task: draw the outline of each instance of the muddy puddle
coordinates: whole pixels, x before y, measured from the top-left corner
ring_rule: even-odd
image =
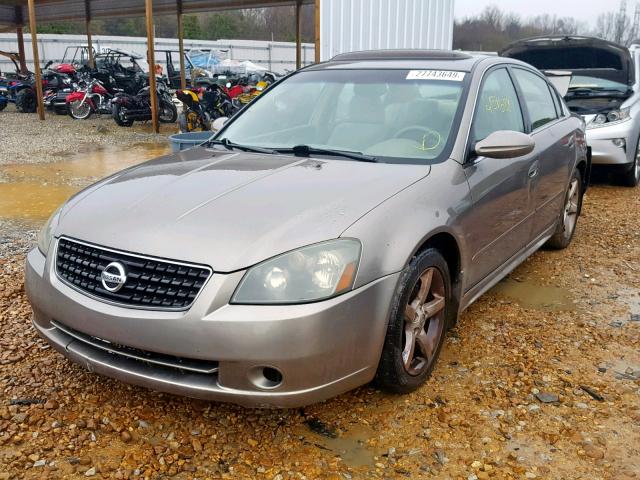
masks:
[[[573,297],[569,291],[558,287],[543,285],[534,278],[526,277],[525,278],[519,277],[518,278],[509,277],[497,284],[497,285],[490,291],[500,297],[504,297],[519,304],[525,308],[541,310],[574,310],[577,308]]]
[[[128,167],[171,152],[170,145],[165,143],[141,143],[126,147],[105,147],[89,150],[82,150],[57,162],[0,166],[0,219],[19,220],[30,222],[42,222],[62,203],[77,191],[101,178]]]
[[[349,430],[341,433],[329,432],[322,434],[314,431],[306,426],[301,426],[296,433],[306,442],[314,446],[328,454],[340,457],[346,465],[352,468],[369,467],[373,467],[375,463],[375,452],[368,448],[367,441],[375,435],[371,429],[363,425],[356,425],[349,428]]]

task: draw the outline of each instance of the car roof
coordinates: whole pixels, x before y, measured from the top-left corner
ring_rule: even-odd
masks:
[[[467,53],[460,51],[413,49],[395,49],[393,50],[373,50],[350,52],[337,55],[328,61],[308,67],[304,70],[338,69],[345,68],[382,69],[436,69],[462,71],[470,72],[476,64],[483,60],[495,58],[502,63],[512,63],[507,59],[488,55]]]

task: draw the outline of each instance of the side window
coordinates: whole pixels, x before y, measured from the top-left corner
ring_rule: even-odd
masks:
[[[522,92],[523,98],[526,105],[531,123],[531,129],[534,130],[554,120],[558,117],[552,96],[547,83],[544,79],[535,74],[519,68],[514,68],[513,72]]]
[[[475,118],[473,122],[473,139],[478,142],[497,130],[506,130],[524,132],[524,123],[515,88],[506,69],[500,68],[489,73],[485,78],[480,91]]]

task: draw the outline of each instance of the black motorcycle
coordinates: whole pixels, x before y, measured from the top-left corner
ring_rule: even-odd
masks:
[[[132,126],[135,121],[146,121],[151,120],[152,116],[151,109],[151,88],[147,86],[140,90],[136,95],[132,95],[125,93],[119,93],[112,99],[112,109],[113,117],[117,125],[127,127]],[[156,86],[158,102],[158,118],[161,123],[174,123],[178,115],[176,106],[173,104],[171,95],[164,80],[158,80]]]

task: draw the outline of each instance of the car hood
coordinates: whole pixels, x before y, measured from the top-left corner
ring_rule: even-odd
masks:
[[[163,157],[123,171],[92,186],[73,197],[62,211],[55,236],[64,235],[100,245],[136,253],[205,264],[220,272],[229,272],[242,269],[278,254],[306,245],[339,237],[344,230],[374,207],[429,173],[430,166],[358,162],[339,159],[311,159],[282,155],[224,152],[199,147],[174,155]]]
[[[581,75],[605,79],[633,86],[634,82],[634,69],[631,55],[628,49],[615,43],[592,37],[572,36],[543,36],[514,42],[498,53],[501,56],[514,58],[528,63],[541,70],[565,70]]]

